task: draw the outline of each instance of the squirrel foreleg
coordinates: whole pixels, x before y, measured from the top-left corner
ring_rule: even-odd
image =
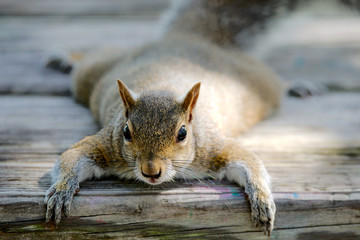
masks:
[[[276,207],[272,195],[271,190],[270,177],[261,161],[253,154],[243,149],[236,142],[232,142],[227,146],[223,147],[220,154],[214,159],[212,164],[221,167],[221,175],[226,177],[230,181],[232,181],[244,187],[249,199],[251,207],[251,217],[256,226],[260,226],[264,232],[270,234],[273,229]]]
[[[96,142],[96,135],[87,137],[62,154],[56,164],[52,171],[52,185],[46,192],[44,201],[47,206],[46,217],[46,223],[54,219],[55,223],[59,224],[61,217],[61,212],[63,208],[66,216],[70,214],[71,203],[75,193],[79,191],[79,183],[87,179],[94,177],[99,177],[106,172],[96,164],[97,158],[102,155],[97,153],[98,149],[93,147]]]

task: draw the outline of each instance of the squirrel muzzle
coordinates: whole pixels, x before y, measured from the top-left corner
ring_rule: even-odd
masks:
[[[139,171],[140,170],[142,175],[146,180],[148,182],[152,184],[160,183],[161,181],[159,180],[162,176],[165,170],[165,167],[162,166],[163,164],[161,160],[159,159],[156,160],[148,161],[141,162]]]

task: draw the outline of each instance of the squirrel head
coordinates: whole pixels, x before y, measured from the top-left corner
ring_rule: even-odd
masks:
[[[150,184],[155,185],[167,181],[172,180],[178,171],[180,172],[193,161],[195,154],[195,145],[193,133],[193,119],[195,106],[199,95],[200,87],[200,83],[195,84],[184,96],[177,98],[170,92],[156,91],[149,91],[143,93],[138,97],[127,88],[124,83],[118,79],[119,91],[124,107],[124,119],[119,129],[122,136],[121,146],[123,158],[130,164],[133,164],[135,173],[138,179]]]

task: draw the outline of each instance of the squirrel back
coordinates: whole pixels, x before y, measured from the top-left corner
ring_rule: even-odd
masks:
[[[176,17],[170,20],[163,38],[156,42],[150,43],[139,49],[125,52],[110,50],[97,52],[88,57],[89,60],[78,66],[74,74],[74,93],[77,100],[90,106],[92,113],[101,125],[107,125],[122,106],[119,100],[115,79],[120,79],[134,92],[140,94],[148,91],[171,92],[177,97],[184,95],[196,82],[202,82],[202,91],[198,105],[199,111],[204,111],[203,115],[208,116],[202,122],[206,121],[220,129],[227,135],[233,136],[247,129],[271,113],[278,107],[283,91],[283,86],[272,71],[263,64],[240,52],[226,46],[233,41],[234,34],[248,25],[253,26],[245,22],[236,24],[224,23],[223,17],[231,13],[233,17],[242,11],[253,11],[247,8],[251,5],[258,10],[259,1],[251,1],[246,5],[229,0],[225,1],[213,0],[209,1],[195,0],[177,6]]]
[[[261,63],[244,54],[228,51],[219,47],[196,36],[183,34],[179,35],[173,35],[135,51],[119,60],[115,64],[99,81],[91,94],[90,107],[95,118],[103,125],[107,125],[122,108],[114,79],[118,78],[136,94],[146,94],[156,92],[160,94],[173,93],[175,98],[179,98],[187,92],[197,82],[202,82],[202,90],[197,106],[197,119],[204,126],[206,121],[210,125],[222,130],[225,135],[234,135],[248,128],[271,113],[279,104],[282,94],[282,87],[280,82],[272,71]]]
[[[249,1],[221,0],[178,0],[173,2],[169,10],[166,12],[161,20],[161,25],[163,25],[163,37],[161,41],[172,39],[176,36],[195,36],[194,37],[224,48],[233,47],[236,43],[236,47],[243,46],[239,41],[245,42],[249,35],[255,32],[263,26],[268,19],[275,15],[279,0],[271,0],[267,2],[265,8],[262,1],[253,0]],[[132,54],[139,54],[140,51],[129,52],[111,48],[93,52],[84,58],[84,61],[76,66],[74,75],[73,92],[77,100],[85,105],[89,105],[90,97],[95,86],[103,76],[116,65],[122,67],[118,63],[131,62]],[[119,69],[118,72],[123,72],[123,69]],[[265,12],[271,11],[271,15]],[[172,47],[177,48],[174,44]],[[286,1],[292,2],[288,0],[282,0]]]

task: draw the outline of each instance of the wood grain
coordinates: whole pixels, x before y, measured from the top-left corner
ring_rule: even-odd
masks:
[[[152,14],[156,15],[168,7],[170,0],[154,0],[150,1],[142,0],[133,0],[129,1],[125,0],[119,0],[115,1],[109,0],[102,0],[101,2],[94,0],[83,0],[79,2],[68,0],[59,1],[37,0],[19,0],[15,1],[11,0],[2,0],[0,3],[0,15],[23,15],[27,16],[36,15],[42,15],[81,16],[118,15],[137,15]]]
[[[21,16],[11,16],[0,18],[0,42],[1,54],[0,63],[1,67],[0,86],[0,94],[31,94],[54,95],[70,95],[70,79],[69,75],[60,74],[50,69],[45,69],[45,63],[49,56],[56,55],[65,55],[72,51],[87,51],[91,49],[96,49],[100,47],[117,47],[123,49],[127,49],[142,45],[146,42],[154,40],[160,34],[156,26],[159,16],[145,16],[134,19],[128,17],[108,16],[82,17],[69,19],[69,17],[63,16],[35,16],[31,17]]]

